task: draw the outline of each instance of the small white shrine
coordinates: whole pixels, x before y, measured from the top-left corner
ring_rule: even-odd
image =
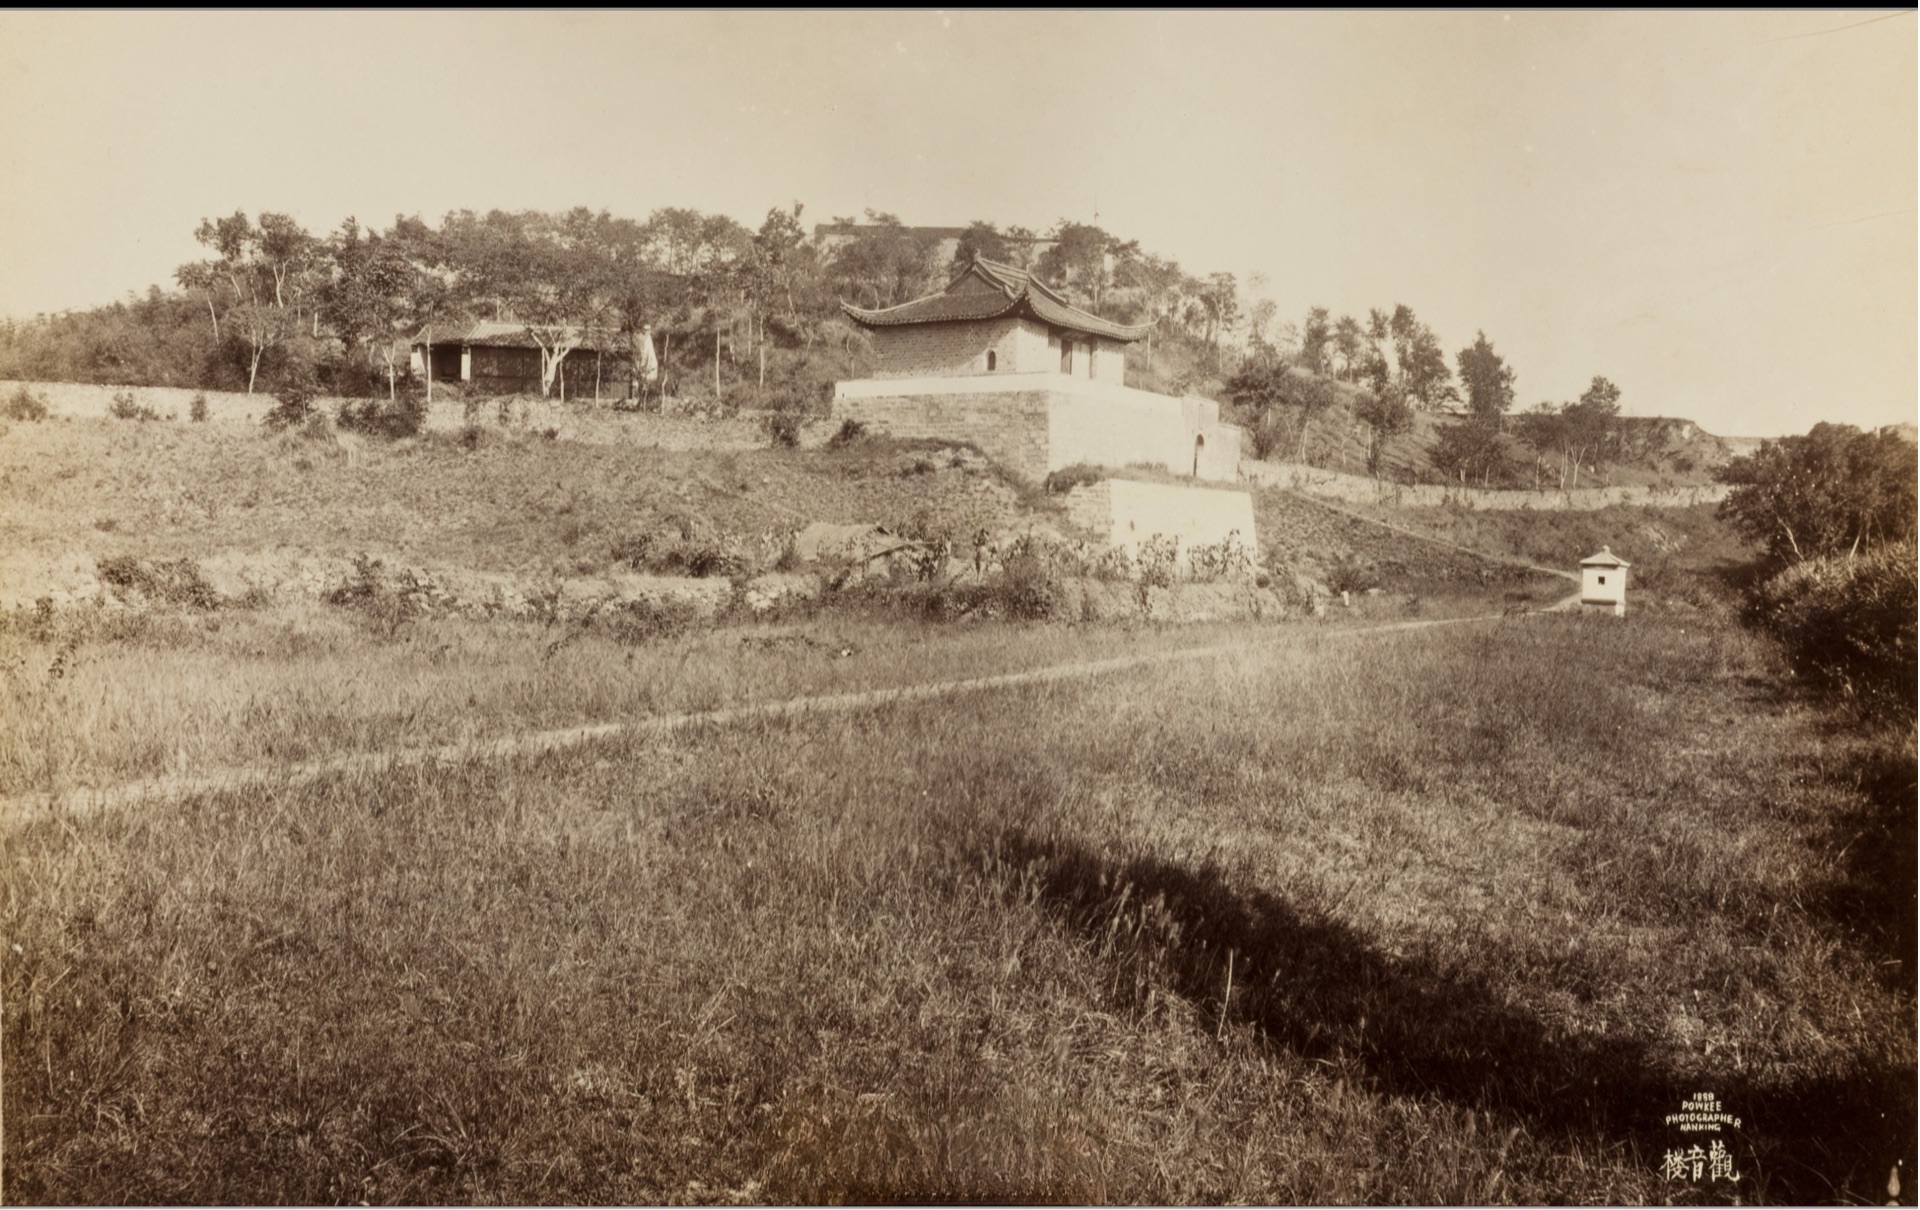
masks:
[[[1594,609],[1608,609],[1616,616],[1624,616],[1628,563],[1612,553],[1609,547],[1603,547],[1602,551],[1581,560],[1581,590],[1580,603],[1583,611]]]

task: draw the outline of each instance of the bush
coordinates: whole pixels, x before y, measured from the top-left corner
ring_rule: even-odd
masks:
[[[38,422],[46,419],[50,412],[44,397],[34,394],[23,384],[18,386],[5,402],[4,407],[0,409],[0,415],[9,420]]]
[[[206,422],[209,417],[209,405],[204,392],[197,392],[190,401],[189,410],[189,417],[191,422]]]
[[[710,538],[694,535],[689,526],[682,525],[679,537],[665,537],[645,531],[617,540],[610,550],[610,558],[642,572],[703,578],[741,574],[745,569],[745,560]]]
[[[293,373],[275,392],[275,404],[266,415],[267,424],[273,429],[285,429],[303,425],[314,414],[313,403],[318,394],[317,385],[310,373]]]
[[[1910,536],[1855,557],[1836,555],[1796,564],[1756,588],[1750,606],[1750,618],[1780,637],[1796,673],[1869,714],[1913,719],[1916,707],[1916,541]]]
[[[349,401],[341,404],[337,423],[340,428],[372,436],[395,440],[417,436],[425,424],[426,410],[423,400],[407,395],[390,402],[369,399],[357,406]]]
[[[108,410],[111,418],[122,420],[153,421],[160,419],[158,413],[150,407],[141,403],[131,390],[115,392]]]
[[[1095,484],[1106,478],[1106,474],[1096,467],[1084,463],[1080,463],[1049,473],[1044,482],[1045,491],[1050,494],[1065,494],[1078,487]]]
[[[131,556],[111,556],[96,560],[96,572],[103,582],[118,589],[135,591],[152,600],[204,610],[217,609],[223,602],[219,594],[205,579],[197,564],[187,559],[147,564]]]
[[[1382,586],[1377,570],[1366,560],[1352,555],[1344,555],[1337,560],[1327,573],[1326,584],[1333,593],[1349,592],[1358,593]]]
[[[803,419],[798,413],[787,411],[778,411],[767,414],[763,423],[770,441],[776,448],[797,448],[799,439]]]
[[[426,612],[425,591],[408,572],[399,583],[389,583],[381,561],[362,553],[354,558],[354,575],[341,585],[327,592],[323,598],[326,603],[351,610],[377,632],[390,639],[418,613]]]
[[[856,419],[849,418],[844,420],[839,428],[828,440],[827,447],[831,449],[844,448],[861,440],[867,436],[867,429],[864,423]]]
[[[692,603],[674,599],[656,601],[637,599],[599,613],[593,618],[592,628],[623,644],[638,645],[683,634],[698,625],[702,619],[700,612]]]

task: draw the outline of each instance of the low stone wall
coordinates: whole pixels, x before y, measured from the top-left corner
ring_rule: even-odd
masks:
[[[1199,545],[1217,545],[1233,538],[1252,555],[1258,549],[1251,493],[1237,489],[1110,479],[1076,488],[1067,494],[1065,504],[1072,522],[1135,557],[1145,543],[1155,538],[1174,539],[1183,553]]]
[[[1402,507],[1454,507],[1491,511],[1514,510],[1591,511],[1622,503],[1674,507],[1719,502],[1731,489],[1729,485],[1719,484],[1664,488],[1643,486],[1615,486],[1556,491],[1493,490],[1441,485],[1401,485],[1311,466],[1248,460],[1241,465],[1241,478],[1258,485],[1287,488],[1330,499],[1367,504],[1386,504]]]

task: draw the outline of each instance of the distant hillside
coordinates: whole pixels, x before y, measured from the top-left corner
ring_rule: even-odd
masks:
[[[1581,466],[1577,487],[1588,488],[1682,488],[1712,484],[1714,470],[1760,443],[1752,438],[1722,438],[1681,417],[1619,417],[1611,451],[1606,460]],[[1299,463],[1352,474],[1366,473],[1369,430],[1355,411],[1365,395],[1356,383],[1323,380],[1335,400],[1301,432],[1283,416],[1277,446],[1268,456],[1273,463]],[[1224,376],[1209,373],[1205,350],[1189,342],[1170,343],[1155,353],[1152,372],[1129,358],[1129,385],[1170,394],[1194,394],[1221,401],[1221,413],[1252,429],[1259,417],[1238,414],[1228,398]],[[1457,414],[1416,411],[1411,428],[1386,442],[1380,463],[1380,479],[1403,484],[1436,484],[1449,481],[1434,465],[1431,454],[1445,429],[1462,420]],[[1508,470],[1488,487],[1541,488],[1559,483],[1559,458],[1535,450],[1517,435],[1517,418],[1510,415],[1500,440]],[[1289,371],[1298,379],[1310,376],[1296,366]]]

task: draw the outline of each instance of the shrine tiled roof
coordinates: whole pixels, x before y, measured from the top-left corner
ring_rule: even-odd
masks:
[[[976,258],[939,293],[890,308],[866,310],[843,303],[842,310],[856,322],[869,327],[880,327],[983,320],[1017,315],[1080,334],[1130,342],[1145,336],[1147,327],[1123,325],[1092,315],[1074,306],[1024,270]]]

